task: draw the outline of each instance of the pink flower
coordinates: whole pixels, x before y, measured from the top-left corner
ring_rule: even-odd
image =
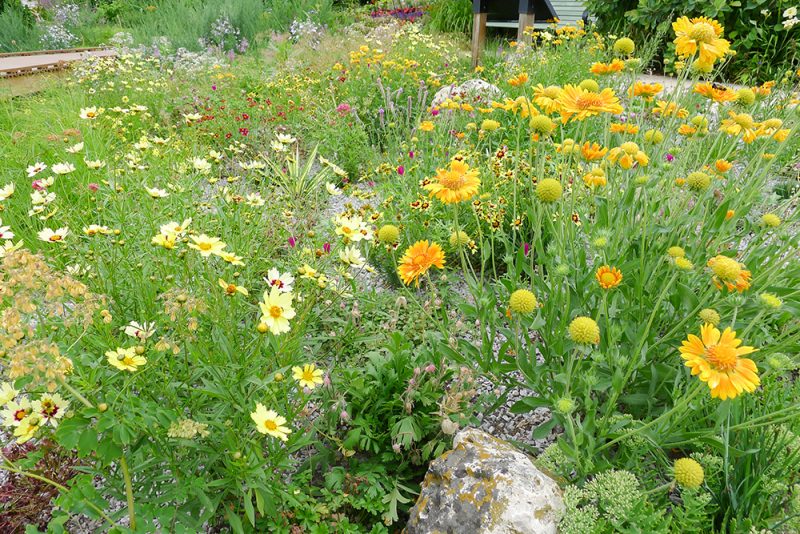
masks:
[[[326,253],[330,253],[331,249],[331,244],[328,242],[327,242],[323,244],[323,251]]]
[[[337,105],[336,111],[342,115],[346,115],[347,114],[351,111],[351,107],[349,104],[345,103],[341,103],[338,107]]]
[[[531,247],[532,246],[528,243],[526,241],[523,245],[524,254],[527,258],[528,253],[529,254]]]
[[[665,157],[667,162],[671,162],[674,161],[675,158],[674,157],[671,153],[667,153]]]
[[[440,112],[438,108],[434,108],[431,110],[431,114],[434,116],[437,116]]]
[[[46,188],[45,187],[42,181],[37,179],[32,182],[32,188],[38,191],[42,191]]]
[[[296,245],[296,238],[293,236],[292,236],[288,239],[288,243],[290,247],[294,248]]]
[[[413,151],[409,151],[409,158],[412,159],[415,157],[415,153]]]
[[[403,175],[404,175],[405,170],[403,165],[401,165],[397,167],[397,173],[402,176]]]
[[[89,190],[95,192],[99,189],[99,185],[96,183],[89,183],[87,187],[88,187]]]
[[[435,372],[436,368],[436,367],[432,362],[425,367],[425,371],[428,373],[432,373]]]

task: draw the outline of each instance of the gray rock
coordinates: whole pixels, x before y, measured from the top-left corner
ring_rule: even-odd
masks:
[[[481,79],[470,79],[459,85],[452,85],[441,88],[435,95],[430,106],[434,108],[441,106],[448,98],[453,98],[460,97],[461,99],[471,103],[482,102],[485,106],[491,100],[500,96],[501,92],[499,88]]]
[[[432,462],[423,482],[419,498],[410,513],[410,519],[406,529],[407,534],[555,534],[564,506],[559,485],[536,468],[527,456],[509,444],[477,429],[467,429],[458,433],[454,440],[454,448]]]

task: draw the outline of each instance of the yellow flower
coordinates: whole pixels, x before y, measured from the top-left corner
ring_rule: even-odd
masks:
[[[726,328],[722,334],[713,324],[707,323],[701,327],[701,337],[690,334],[679,349],[682,357],[686,361],[685,365],[691,369],[691,374],[708,384],[712,397],[721,399],[734,398],[743,392],[753,392],[760,383],[757,367],[751,359],[740,357],[758,350],[749,346],[740,346],[742,342],[730,328]]]
[[[601,159],[608,152],[608,148],[602,147],[596,142],[591,144],[587,141],[580,147],[581,155],[585,161],[593,161]]]
[[[606,63],[598,62],[593,63],[590,69],[590,73],[597,75],[604,75],[616,73],[621,72],[625,67],[625,62],[618,59],[613,59],[610,63]]]
[[[676,46],[676,54],[683,58],[699,54],[698,62],[701,67],[709,67],[730,51],[730,43],[721,37],[723,33],[723,28],[717,21],[704,17],[690,19],[684,16],[675,21],[672,26],[676,34],[674,42]]]
[[[557,112],[559,107],[558,100],[562,90],[560,86],[553,86],[543,87],[542,84],[538,84],[534,89],[534,103],[538,106],[543,109],[545,113],[550,114]]]
[[[453,159],[450,164],[449,169],[437,169],[437,173],[432,182],[423,187],[425,190],[430,191],[430,196],[435,197],[445,204],[460,202],[471,198],[477,193],[481,183],[477,169],[470,169],[469,165],[462,161]]]
[[[722,103],[731,102],[737,100],[737,93],[727,87],[707,82],[702,82],[695,85],[693,89],[693,92],[711,100],[715,102]]]
[[[783,303],[781,299],[774,294],[765,292],[760,294],[759,297],[762,304],[768,308],[777,309],[781,307]]]
[[[693,269],[694,265],[691,261],[684,257],[678,257],[674,259],[674,263],[677,268],[688,271]]]
[[[736,113],[729,110],[729,118],[722,121],[720,125],[719,130],[729,135],[734,136],[740,135],[745,143],[752,143],[758,136],[758,131],[761,125],[754,121],[753,117],[749,114],[745,113]]]
[[[292,367],[293,378],[298,381],[299,385],[312,390],[319,384],[323,384],[323,371],[316,368],[315,364],[305,364],[302,368],[298,366]]]
[[[221,278],[219,278],[218,281],[219,286],[224,289],[227,296],[232,296],[238,293],[246,296],[250,294],[245,287],[236,285],[232,283],[227,282]]]
[[[761,222],[764,226],[771,227],[778,227],[781,223],[781,219],[776,215],[772,213],[767,213],[761,216]]]
[[[526,289],[518,289],[511,294],[509,302],[510,309],[515,313],[524,314],[530,314],[535,310],[538,304],[536,297],[532,292]]]
[[[598,344],[600,341],[600,332],[599,327],[595,321],[589,317],[579,316],[572,320],[568,329],[570,338],[575,342],[581,344]]]
[[[218,238],[208,236],[204,233],[199,236],[191,236],[193,243],[189,243],[188,246],[193,249],[198,250],[203,257],[208,257],[213,254],[219,255],[227,245]]]
[[[455,231],[450,234],[449,241],[451,248],[458,248],[462,246],[467,245],[470,241],[470,237],[466,232],[462,231]]]
[[[664,117],[675,115],[680,118],[687,118],[690,112],[685,108],[681,108],[674,102],[669,102],[662,100],[658,100],[655,108],[652,109],[652,113]]]
[[[563,191],[562,185],[557,180],[550,178],[542,179],[537,185],[536,190],[536,195],[542,202],[551,203],[560,199],[562,195]]]
[[[589,117],[605,113],[619,114],[623,112],[623,107],[619,104],[619,100],[612,89],[608,88],[604,89],[600,92],[592,92],[576,86],[568,84],[564,87],[557,100],[561,117],[563,123],[573,120],[583,120]]]
[[[273,286],[270,291],[264,291],[264,300],[258,304],[262,313],[261,322],[266,325],[275,336],[287,332],[291,329],[289,320],[295,317],[296,313],[292,306],[292,302],[294,297],[291,292],[282,293],[279,288]]]
[[[419,128],[421,130],[427,132],[433,131],[435,127],[434,123],[431,121],[424,121],[420,123]]]
[[[665,88],[659,83],[645,83],[637,80],[628,90],[628,95],[631,97],[642,96],[646,101],[650,101]]]
[[[383,243],[390,244],[394,244],[398,242],[399,238],[400,232],[397,226],[391,225],[383,225],[378,231],[378,239]]]
[[[596,278],[601,288],[606,289],[610,289],[619,285],[623,278],[622,273],[615,267],[611,267],[607,265],[602,265],[596,272]]]
[[[741,293],[750,287],[751,272],[745,269],[745,266],[733,259],[723,255],[718,255],[708,260],[707,264],[711,269],[713,273],[712,281],[718,289],[722,289],[723,285],[730,291],[736,290]]]
[[[680,458],[674,462],[673,469],[676,482],[682,487],[690,489],[695,489],[700,487],[704,479],[704,471],[701,465],[696,460],[689,458]]]
[[[287,441],[288,435],[293,431],[287,427],[283,425],[287,422],[285,418],[279,415],[274,410],[267,410],[263,404],[257,402],[255,411],[249,414],[255,423],[258,432],[280,439],[282,441]]]
[[[137,354],[134,346],[129,348],[118,348],[113,351],[107,351],[105,354],[109,363],[113,366],[124,371],[134,372],[138,370],[138,368],[147,363],[147,359],[142,356]]]
[[[667,250],[667,254],[672,258],[685,257],[686,254],[684,249],[682,247],[678,246],[672,246]]]
[[[705,191],[710,186],[711,182],[711,177],[707,174],[703,172],[698,171],[690,173],[687,177],[687,183],[690,188],[699,191]]]
[[[0,385],[0,406],[4,406],[9,402],[16,398],[19,393],[15,388],[14,390],[13,384],[8,382],[3,382]]]
[[[722,320],[717,310],[707,308],[702,310],[698,313],[698,317],[705,323],[709,323],[714,326],[718,326],[719,322]]]
[[[434,266],[440,269],[444,268],[445,260],[445,256],[443,251],[437,243],[431,243],[427,240],[423,240],[415,243],[405,251],[398,268],[398,274],[403,282],[408,286],[413,282],[419,286],[419,277],[427,272],[430,268]]]
[[[613,45],[613,49],[617,54],[627,56],[633,54],[635,48],[635,44],[633,40],[624,36],[623,38],[617,39]]]
[[[23,419],[15,429],[13,434],[17,438],[16,442],[19,444],[25,443],[33,438],[44,422],[42,418],[37,414],[32,413]]]
[[[500,122],[490,119],[484,119],[481,124],[481,129],[487,131],[492,131],[497,130],[500,126]]]

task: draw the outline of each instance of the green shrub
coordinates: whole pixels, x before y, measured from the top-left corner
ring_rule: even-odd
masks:
[[[472,23],[472,3],[468,0],[436,0],[430,4],[428,21],[427,22],[429,29],[440,32],[449,33],[467,33],[471,31]]]
[[[782,15],[786,9],[792,7],[793,3],[780,0],[771,3],[764,0],[745,0],[741,2],[730,2],[722,0],[615,0],[610,2],[602,0],[586,0],[586,6],[597,18],[598,30],[628,34],[638,42],[644,41],[662,26],[680,16],[696,17],[703,16],[718,20],[725,28],[725,38],[733,43],[732,48],[737,52],[726,68],[728,77],[746,82],[767,80],[778,77],[797,63],[797,37],[800,25],[785,28],[783,23],[787,18]],[[661,54],[669,60],[670,54],[668,45],[675,34],[669,30],[659,47]]]

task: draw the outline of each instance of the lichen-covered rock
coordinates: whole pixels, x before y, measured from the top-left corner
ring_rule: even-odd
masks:
[[[454,448],[432,462],[424,480],[418,500],[410,513],[410,519],[406,529],[408,534],[555,534],[564,507],[559,486],[535,467],[527,456],[508,443],[477,429],[465,429],[457,434],[454,440]]]
[[[489,101],[498,97],[501,93],[500,89],[493,85],[481,79],[472,79],[466,81],[459,85],[452,85],[441,88],[435,95],[431,104],[432,109],[439,107],[448,99],[456,99],[473,104],[482,103],[487,106]]]

